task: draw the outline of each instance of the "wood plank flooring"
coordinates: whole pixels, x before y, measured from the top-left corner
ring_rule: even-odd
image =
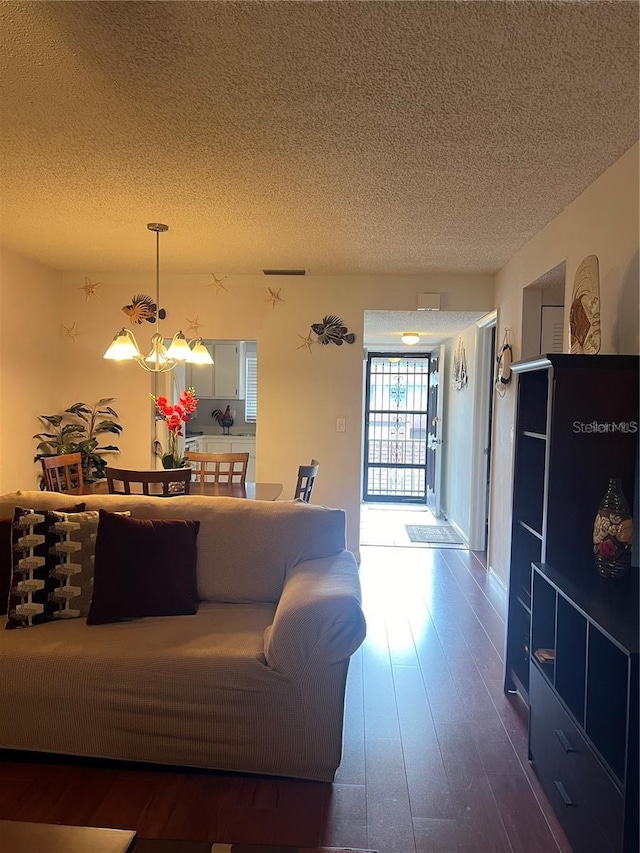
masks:
[[[464,550],[363,546],[361,572],[368,636],[350,666],[345,714],[344,758],[333,785],[232,774],[91,763],[75,760],[0,754],[0,818],[136,829],[140,837],[309,846],[319,845],[369,848],[384,853],[570,853],[570,848],[527,761],[526,720],[518,700],[502,693],[502,675],[504,592],[473,553]]]

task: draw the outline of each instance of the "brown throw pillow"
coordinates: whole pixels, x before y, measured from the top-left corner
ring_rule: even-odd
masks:
[[[12,572],[11,547],[11,533],[12,517],[0,518],[0,615],[6,614],[8,606],[8,601]]]
[[[11,548],[12,570],[8,603],[6,629],[29,627],[56,619],[61,617],[65,608],[65,596],[59,592],[65,581],[55,572],[61,558],[55,550],[61,538],[54,530],[54,524],[60,519],[56,511],[27,509],[16,506],[12,519],[11,534]],[[85,502],[69,507],[67,511],[84,511]]]
[[[196,542],[200,521],[153,519],[135,519],[109,512],[101,509],[96,542],[93,594],[86,623],[92,625],[134,618],[171,615],[193,615],[196,611]]]

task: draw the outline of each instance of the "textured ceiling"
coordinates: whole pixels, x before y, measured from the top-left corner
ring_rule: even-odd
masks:
[[[363,344],[370,349],[381,348],[390,351],[430,351],[438,345],[445,342],[482,318],[486,312],[451,311],[364,311],[364,329]],[[401,337],[404,332],[419,332],[421,339],[419,344],[409,346],[402,343]]]
[[[355,273],[493,272],[638,139],[638,3],[626,2],[366,2],[0,2],[0,156],[1,242],[54,268],[80,270],[149,269],[152,252],[146,222],[166,222],[171,229],[163,240],[163,270],[184,272],[253,273],[265,267],[303,267],[312,274]]]

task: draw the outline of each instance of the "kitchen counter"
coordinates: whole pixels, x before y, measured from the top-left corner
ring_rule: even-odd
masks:
[[[215,431],[209,431],[205,430],[199,431],[190,431],[184,435],[186,439],[194,438],[203,436],[208,438],[221,437],[219,438],[232,437],[230,438],[239,437],[255,438],[256,434],[252,432],[240,432],[232,431],[227,435],[220,432],[218,427]]]
[[[255,481],[255,452],[256,438],[254,433],[232,433],[228,435],[224,435],[218,431],[214,432],[192,433],[185,437],[185,451],[210,453],[249,452],[249,461],[247,471],[247,481]]]

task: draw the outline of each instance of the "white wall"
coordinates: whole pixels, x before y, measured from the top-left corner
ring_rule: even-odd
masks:
[[[470,535],[471,503],[473,495],[472,480],[474,440],[475,391],[478,380],[477,345],[478,327],[473,325],[447,342],[445,349],[445,374],[441,381],[444,386],[444,408],[443,415],[445,427],[443,453],[443,485],[442,508],[449,522],[456,527],[468,543]],[[454,365],[454,355],[460,337],[466,352],[468,383],[464,388],[457,390],[452,388]]]
[[[0,493],[19,488],[36,488],[39,469],[33,462],[37,442],[31,437],[45,427],[38,419],[38,414],[51,414],[58,411],[57,386],[62,380],[58,354],[61,344],[61,333],[58,300],[62,278],[60,274],[7,250],[0,250]]]
[[[521,355],[522,289],[561,262],[566,260],[565,313],[565,352],[568,352],[568,316],[575,273],[583,258],[591,254],[598,255],[600,272],[602,353],[638,354],[639,310],[638,278],[639,192],[638,167],[639,146],[637,143],[540,232],[520,249],[496,276],[496,303],[498,310],[498,344],[502,341],[504,329],[510,328],[515,360]],[[508,574],[510,539],[510,512],[513,466],[513,431],[515,400],[515,381],[509,385],[505,396],[495,398],[492,456],[491,521],[488,561],[490,566],[504,582]]]

